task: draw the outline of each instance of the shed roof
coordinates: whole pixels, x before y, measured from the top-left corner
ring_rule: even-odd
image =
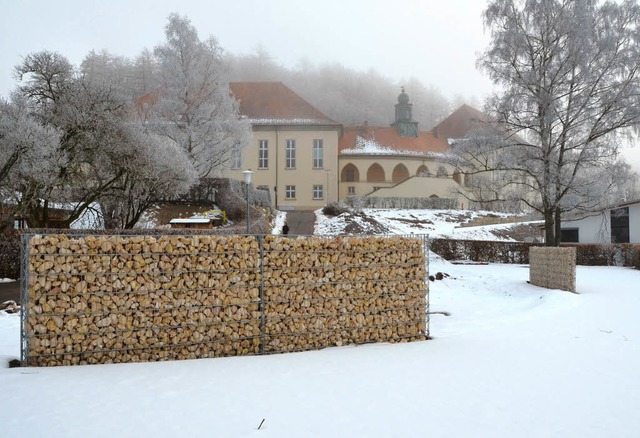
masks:
[[[190,218],[175,218],[170,220],[169,223],[172,224],[194,224],[198,223],[200,224],[205,223],[209,223],[213,220],[210,218],[196,218],[192,217]]]

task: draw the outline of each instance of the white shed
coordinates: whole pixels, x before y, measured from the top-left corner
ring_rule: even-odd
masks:
[[[569,220],[563,221],[561,225],[562,238],[562,242],[587,243],[640,243],[640,200],[624,203],[618,205],[579,219]]]

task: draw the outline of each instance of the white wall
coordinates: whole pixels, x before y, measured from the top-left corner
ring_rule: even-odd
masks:
[[[630,243],[640,243],[640,202],[630,205],[629,206],[629,213],[630,239]]]
[[[609,219],[610,217],[609,211],[606,211],[601,214],[574,221],[563,221],[561,225],[561,229],[579,229],[579,243],[611,243],[611,236]]]
[[[562,221],[562,229],[579,229],[579,243],[611,243],[610,210],[605,211],[605,212],[579,220],[573,221]],[[640,243],[640,202],[628,205],[629,209],[629,239],[630,243]]]
[[[428,197],[435,195],[441,198],[461,198],[459,191],[464,190],[462,186],[455,182],[452,178],[439,177],[414,176],[392,187],[387,187],[381,188],[375,191],[372,196],[379,197]]]

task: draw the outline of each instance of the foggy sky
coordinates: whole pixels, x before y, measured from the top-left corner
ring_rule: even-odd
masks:
[[[487,2],[480,0],[274,0],[110,0],[0,0],[0,96],[6,97],[16,85],[11,72],[24,56],[42,50],[58,51],[78,67],[89,51],[105,49],[113,54],[133,58],[145,48],[152,49],[164,41],[164,28],[169,14],[175,12],[187,16],[198,31],[202,40],[213,34],[227,52],[237,55],[250,54],[260,45],[269,52],[276,63],[293,69],[303,61],[317,65],[336,63],[361,72],[373,69],[401,85],[404,80],[414,77],[426,85],[433,85],[451,99],[458,95],[481,102],[492,87],[490,81],[475,68],[476,56],[485,49],[489,39],[483,28],[481,14]],[[640,170],[640,148],[636,147],[627,155],[636,170]]]
[[[259,44],[270,53],[276,62],[292,69],[304,60],[316,65],[334,62],[358,71],[373,69],[399,83],[412,77],[439,89],[449,98],[459,95],[481,99],[491,88],[490,82],[475,69],[476,54],[484,48],[488,39],[483,32],[481,14],[486,2],[478,0],[319,0],[201,0],[133,0],[96,1],[92,0],[0,0],[0,95],[6,97],[16,83],[10,72],[28,54],[44,49],[61,52],[77,67],[89,51],[106,49],[113,54],[133,58],[145,48],[151,49],[164,41],[164,28],[169,14],[175,12],[189,17],[203,39],[213,34],[226,51],[236,55],[253,53]]]

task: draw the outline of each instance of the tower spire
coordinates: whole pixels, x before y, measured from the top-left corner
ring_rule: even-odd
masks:
[[[405,91],[405,87],[401,85],[401,92],[398,97],[398,102],[395,106],[395,122],[390,125],[395,128],[399,135],[406,137],[418,137],[418,122],[412,120],[412,104],[409,103],[409,96]]]

